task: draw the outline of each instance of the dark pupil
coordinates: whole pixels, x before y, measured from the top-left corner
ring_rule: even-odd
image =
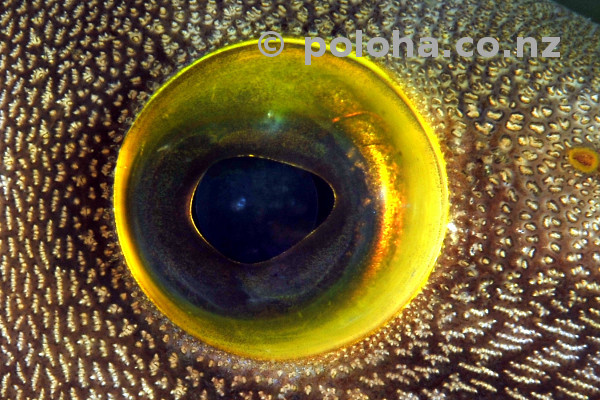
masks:
[[[205,239],[218,251],[232,260],[244,263],[256,263],[268,260],[284,252],[303,239],[324,221],[333,208],[334,197],[331,188],[324,180],[308,171],[286,164],[266,159],[253,157],[238,157],[222,160],[212,165],[205,173],[195,191],[192,204],[192,217],[198,229]]]

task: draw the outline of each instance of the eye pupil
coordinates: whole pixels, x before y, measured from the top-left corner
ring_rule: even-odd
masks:
[[[219,252],[232,260],[244,263],[256,263],[268,260],[286,251],[304,238],[322,223],[333,208],[333,191],[325,181],[313,173],[294,166],[271,160],[254,157],[236,157],[219,161],[207,169],[195,191],[192,202],[192,218],[199,232]]]

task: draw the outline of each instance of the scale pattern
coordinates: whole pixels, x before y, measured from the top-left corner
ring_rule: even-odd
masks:
[[[207,1],[154,0],[146,1],[5,0],[0,8],[0,396],[4,399],[481,399],[587,399],[600,398],[600,188],[597,174],[581,174],[567,162],[568,148],[583,145],[600,151],[600,36],[597,26],[550,2],[526,1],[388,1]],[[390,36],[393,28],[413,37],[434,36],[445,46],[460,36],[492,36],[501,40],[501,48],[514,45],[516,36],[562,36],[560,59],[449,57],[380,60],[395,76],[439,135],[446,155],[452,192],[452,224],[436,268],[423,292],[389,324],[354,346],[315,359],[283,363],[255,362],[211,349],[180,331],[161,315],[141,293],[124,264],[113,225],[111,194],[119,143],[147,97],[179,69],[209,51],[274,30],[293,36],[352,36],[355,29],[363,29],[365,37]]]

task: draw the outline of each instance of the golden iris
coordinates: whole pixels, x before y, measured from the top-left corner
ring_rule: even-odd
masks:
[[[304,45],[300,40],[286,39],[284,51],[278,57],[267,57],[259,52],[256,40],[228,47],[204,57],[178,73],[153,96],[137,118],[124,140],[117,166],[114,199],[118,235],[129,268],[145,293],[167,317],[196,337],[216,347],[240,355],[262,359],[290,359],[310,356],[343,347],[363,338],[394,316],[416,293],[427,278],[440,251],[447,222],[448,195],[444,164],[436,138],[392,79],[372,62],[355,56],[340,59],[328,53],[312,60],[312,66],[304,65]],[[330,185],[336,198],[330,214],[318,227],[293,247],[272,259],[253,264],[238,263],[215,250],[197,229],[192,219],[192,198],[204,173],[217,162],[237,157],[257,157],[297,167],[321,178]]]

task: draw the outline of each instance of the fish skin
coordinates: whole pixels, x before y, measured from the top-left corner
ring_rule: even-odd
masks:
[[[600,398],[600,222],[598,174],[582,174],[569,164],[565,153],[573,146],[600,147],[600,35],[595,24],[551,2],[515,1],[380,2],[376,3],[238,2],[129,1],[5,1],[0,8],[0,307],[0,399],[234,399],[382,399],[485,399],[489,398],[566,399]],[[451,226],[434,271],[424,289],[396,318],[364,340],[348,348],[308,360],[293,362],[257,362],[212,349],[173,326],[142,294],[126,268],[116,237],[112,212],[112,183],[120,144],[133,118],[152,92],[183,66],[208,52],[274,30],[290,36],[350,36],[361,28],[367,37],[391,37],[392,28],[417,37],[432,36],[447,44],[462,36],[495,36],[504,45],[514,45],[513,36],[561,36],[561,58],[541,59],[421,58],[377,61],[389,69],[440,138],[446,159],[451,193]]]

